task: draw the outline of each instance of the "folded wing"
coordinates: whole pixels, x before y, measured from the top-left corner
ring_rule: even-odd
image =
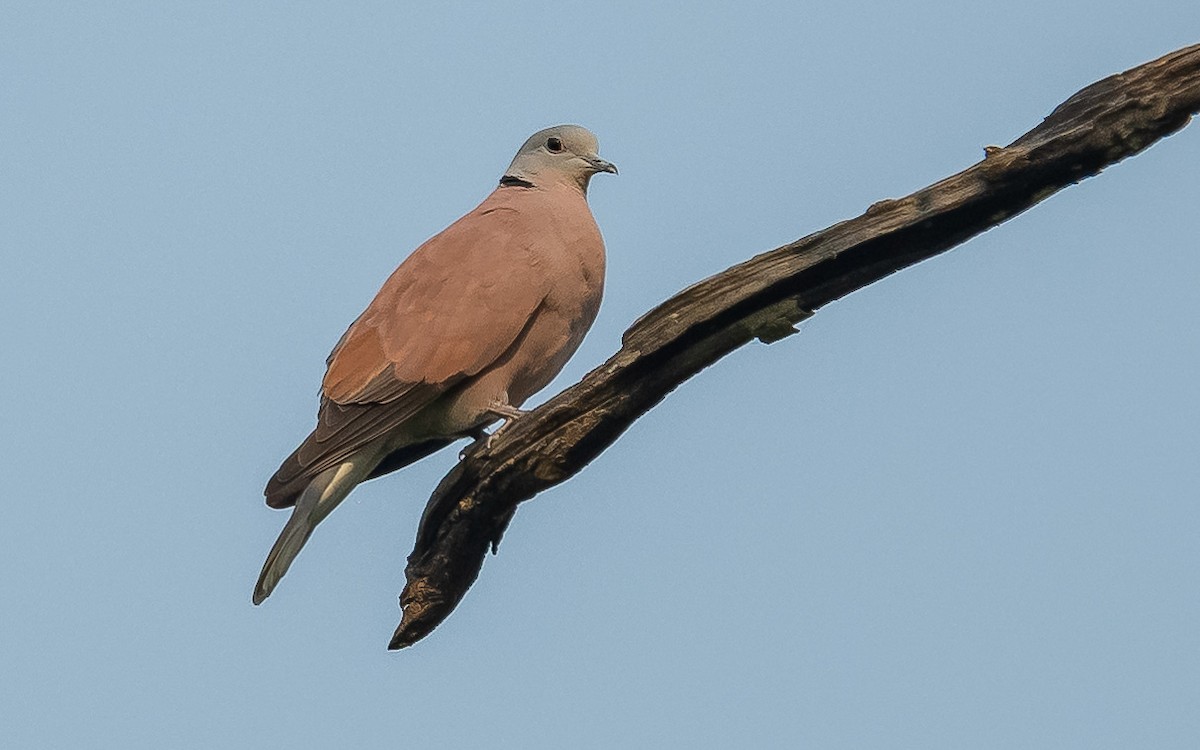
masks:
[[[455,386],[480,373],[501,358],[527,326],[548,292],[545,275],[530,253],[530,237],[522,229],[520,212],[514,208],[489,206],[489,200],[420,247],[393,273],[364,313],[347,330],[328,358],[316,428],[282,465],[266,487],[267,505],[287,508],[312,478],[381,438],[391,434]]]

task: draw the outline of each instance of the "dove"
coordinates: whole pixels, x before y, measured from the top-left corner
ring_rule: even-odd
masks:
[[[599,158],[597,137],[581,126],[561,125],[536,132],[521,147],[496,188],[481,204],[413,251],[388,278],[371,303],[342,336],[327,359],[315,429],[283,463],[264,489],[268,507],[295,507],[267,558],[253,594],[254,605],[267,599],[316,527],[361,482],[395,471],[462,438],[486,439],[484,428],[501,419],[500,431],[520,415],[523,402],[554,379],[577,348],[599,312],[606,264],[603,240],[585,198],[592,175],[618,172],[614,164]]]

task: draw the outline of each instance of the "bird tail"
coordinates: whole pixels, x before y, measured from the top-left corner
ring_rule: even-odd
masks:
[[[316,527],[375,467],[376,461],[366,460],[362,454],[327,470],[316,476],[300,494],[290,518],[267,556],[255,588],[252,600],[255,605],[259,604],[270,595]]]

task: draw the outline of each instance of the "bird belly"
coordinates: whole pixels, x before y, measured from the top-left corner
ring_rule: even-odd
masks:
[[[505,354],[492,365],[446,397],[445,415],[448,427],[452,426],[462,433],[469,432],[497,420],[497,415],[490,410],[497,404],[518,408],[532,395],[546,386],[556,377],[579,346],[594,317],[599,304],[585,304],[584,308],[567,311],[557,307],[548,300],[532,319],[526,328]]]

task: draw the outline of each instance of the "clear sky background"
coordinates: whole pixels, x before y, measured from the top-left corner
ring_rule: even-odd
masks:
[[[325,354],[403,256],[484,198],[529,133],[572,121],[591,127],[622,174],[595,178],[590,201],[610,250],[606,301],[588,341],[540,402],[608,357],[635,317],[691,282],[971,165],[987,145],[1009,143],[1085,84],[1200,40],[1200,2],[969,2],[436,4],[419,11],[394,3],[3,3],[0,13],[0,372],[5,520],[0,525],[0,729],[6,748],[441,747],[1197,748],[1200,738],[1200,126],[1194,126],[969,243],[820,310],[797,337],[739,350],[679,389],[576,478],[525,505],[469,595],[445,624],[413,649],[388,654],[405,564],[425,498],[455,459],[454,450],[359,488],[314,537],[270,601],[252,608],[251,585],[286,516],[262,505],[263,483],[312,425]]]

